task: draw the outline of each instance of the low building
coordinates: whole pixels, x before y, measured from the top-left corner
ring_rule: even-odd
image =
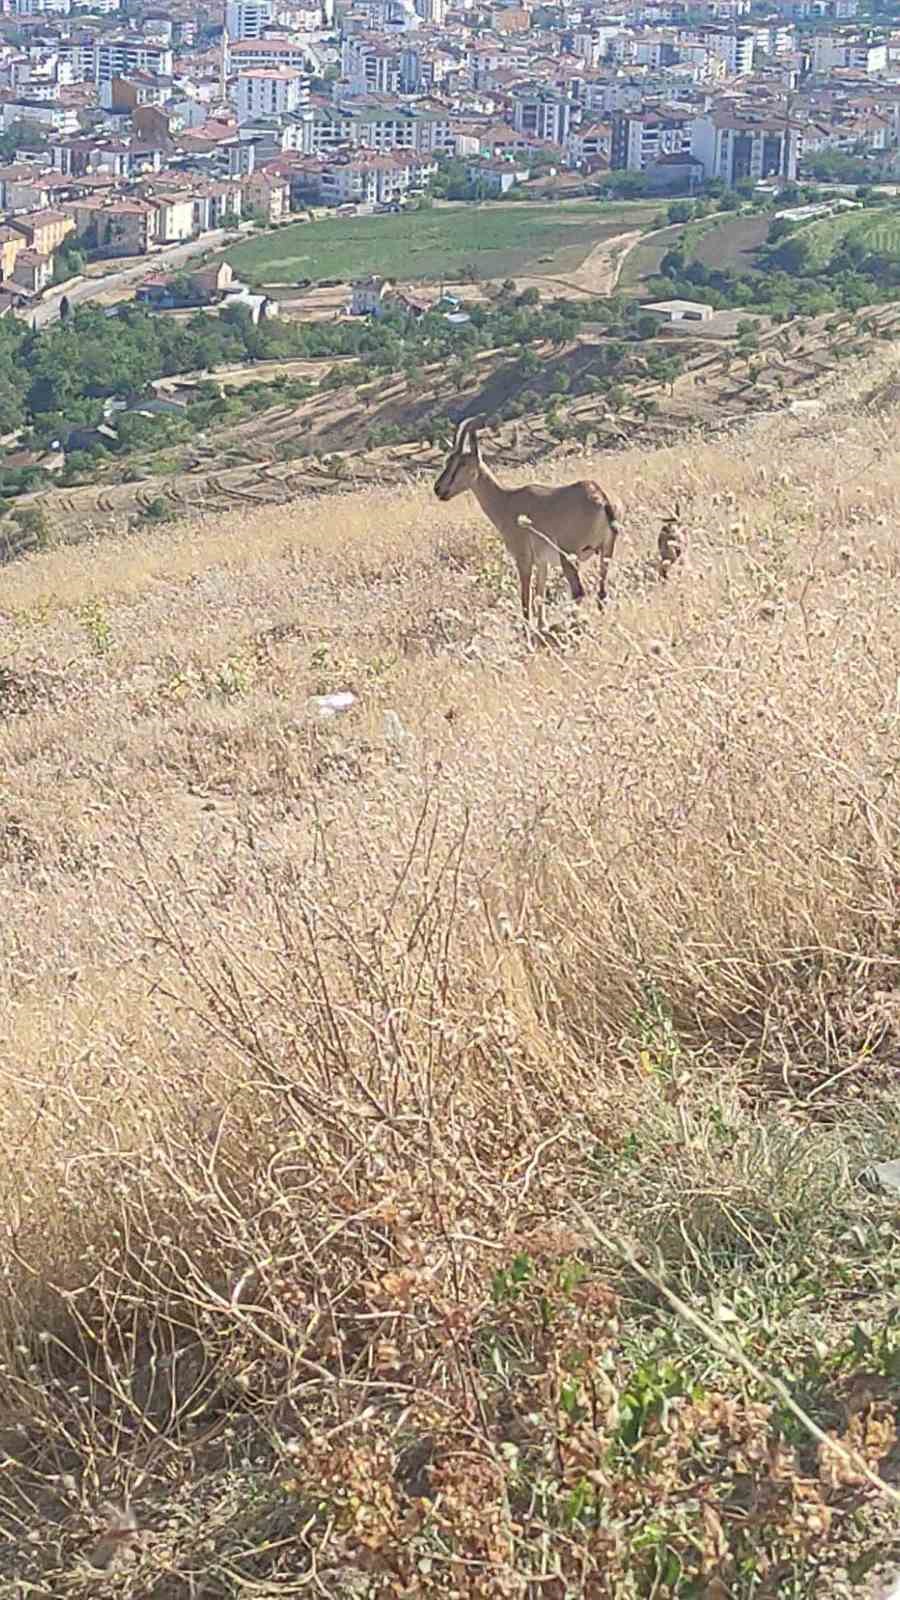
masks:
[[[649,313],[667,322],[692,321],[704,322],[710,320],[714,314],[714,308],[706,303],[673,299],[643,305],[641,309],[643,313]]]
[[[353,283],[349,313],[355,316],[373,315],[377,317],[384,314],[386,297],[390,294],[392,287],[391,282],[375,275],[357,280]]]
[[[30,249],[24,249],[18,254],[12,274],[12,282],[34,295],[40,295],[52,280],[53,272],[52,257]]]
[[[69,234],[75,233],[75,223],[73,217],[64,211],[56,211],[48,209],[11,217],[9,225],[22,234],[29,249],[50,257]]]

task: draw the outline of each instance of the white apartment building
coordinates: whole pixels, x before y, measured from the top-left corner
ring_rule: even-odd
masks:
[[[396,94],[400,90],[402,75],[402,50],[378,37],[367,35],[354,35],[343,40],[341,64],[347,92],[351,95],[376,94]]]
[[[303,45],[286,38],[261,38],[256,40],[243,40],[230,45],[228,53],[230,71],[234,73],[249,69],[265,68],[303,72],[308,69],[307,52]]]
[[[62,106],[52,102],[48,103],[29,100],[3,103],[0,107],[3,133],[23,122],[35,123],[55,134],[67,136],[78,132],[80,126],[75,108]]]
[[[704,179],[721,179],[729,188],[744,180],[758,181],[776,176],[793,181],[796,177],[801,134],[798,128],[780,118],[752,118],[726,112],[714,112],[695,119],[691,126],[690,153],[702,162]]]
[[[67,15],[71,13],[72,7],[72,0],[14,0],[14,14],[19,17],[31,17],[48,14]]]
[[[259,39],[266,27],[270,25],[272,18],[272,7],[269,0],[228,0],[225,10],[225,28],[230,40],[235,41]]]
[[[239,123],[243,124],[258,118],[281,118],[298,111],[308,102],[308,80],[301,74],[289,69],[269,68],[252,68],[238,73],[235,97]]]
[[[850,69],[863,72],[870,76],[880,75],[888,69],[888,51],[886,42],[876,42],[862,38],[838,34],[816,35],[813,41],[812,68],[816,74],[826,74],[834,69]]]
[[[455,153],[455,138],[447,110],[428,107],[421,102],[415,106],[403,104],[365,105],[350,104],[315,109],[303,119],[304,154],[325,154],[346,146],[363,146],[377,152],[400,150],[428,155],[443,151],[451,155]]]
[[[414,0],[416,12],[425,23],[439,27],[444,27],[447,8],[446,0]]]
[[[137,37],[121,36],[97,40],[94,46],[94,79],[99,84],[108,83],[112,78],[132,76],[135,72],[142,71],[158,76],[172,77],[173,71],[173,53],[170,47]]]
[[[324,163],[317,173],[310,173],[309,188],[322,203],[331,205],[352,204],[383,204],[398,200],[412,189],[423,189],[437,170],[435,160],[403,151],[380,155],[368,154]]]
[[[728,76],[735,77],[751,74],[753,67],[755,38],[753,30],[720,28],[701,28],[684,34],[681,41],[686,45],[700,45],[706,48],[710,54],[723,62]]]

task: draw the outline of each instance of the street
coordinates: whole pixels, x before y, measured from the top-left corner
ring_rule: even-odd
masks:
[[[116,290],[141,281],[154,271],[179,267],[196,255],[201,255],[224,244],[235,235],[235,230],[214,230],[188,242],[167,247],[136,260],[134,265],[101,277],[85,278],[68,289],[63,285],[52,291],[50,296],[32,311],[29,318],[39,329],[59,319],[60,300],[65,296],[73,308]]]

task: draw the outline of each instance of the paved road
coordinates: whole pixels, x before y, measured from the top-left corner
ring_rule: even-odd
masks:
[[[107,293],[140,281],[153,271],[178,267],[194,256],[221,246],[231,237],[237,237],[232,230],[217,230],[185,243],[164,248],[150,255],[139,258],[133,266],[117,270],[107,275],[85,279],[70,288],[57,291],[36,307],[31,317],[39,328],[58,320],[60,300],[65,293],[71,306],[83,304]]]

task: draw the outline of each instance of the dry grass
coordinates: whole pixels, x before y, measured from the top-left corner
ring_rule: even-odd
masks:
[[[427,485],[44,553],[5,571],[0,671],[2,1068],[0,1463],[0,1596],[247,1596],[843,1596],[895,1555],[887,1501],[837,1449],[817,1447],[775,1396],[671,1310],[654,1281],[664,1279],[889,1482],[897,1476],[897,1212],[854,1183],[861,1166],[897,1152],[900,635],[897,628],[897,410],[867,411],[860,398],[892,371],[888,355],[845,378],[826,417],[763,419],[739,439],[594,462],[627,526],[610,611],[581,630],[561,625],[553,648],[526,650],[506,559],[474,506],[437,507]],[[660,587],[651,574],[659,518],[676,497],[692,531],[691,568]],[[306,697],[351,687],[360,699],[346,718],[314,722]]]

